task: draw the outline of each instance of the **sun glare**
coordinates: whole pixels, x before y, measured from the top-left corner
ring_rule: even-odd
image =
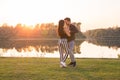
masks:
[[[18,23],[20,23],[28,25],[34,25],[38,23],[52,22],[53,21],[53,17],[52,16],[54,15],[52,11],[56,8],[53,7],[56,5],[50,5],[51,1],[47,1],[46,3],[46,0],[44,1],[40,1],[40,2],[37,0],[32,0],[28,1],[24,0],[18,0],[20,1],[16,0],[6,0],[8,1],[4,2],[5,6],[4,4],[0,9],[2,11],[1,14],[2,17],[0,17],[1,19],[0,18],[0,23],[6,23],[10,25],[14,25],[13,26],[17,24]],[[49,8],[52,10],[51,12],[49,9]]]
[[[120,25],[119,20],[120,22],[120,9],[119,11],[120,5],[119,6],[120,0],[28,0],[0,0],[0,24],[7,23],[10,25],[15,25],[18,23],[29,25],[33,25],[41,23],[47,23],[52,22],[56,23],[60,20],[58,19],[64,19],[65,17],[69,17],[71,18],[73,22],[81,22],[83,27],[85,27],[82,29],[89,29],[101,27],[109,27],[115,25]]]

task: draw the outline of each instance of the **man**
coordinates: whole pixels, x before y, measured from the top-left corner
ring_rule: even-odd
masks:
[[[71,19],[68,17],[67,16],[64,20],[69,27],[70,32],[71,36],[67,38],[69,47],[71,51],[73,51],[75,42],[75,33],[78,33],[79,31],[75,26],[71,24]],[[69,54],[71,59],[74,61],[72,62],[71,63],[70,61],[69,66],[71,66],[75,67],[76,65],[76,61],[73,53],[71,54]]]

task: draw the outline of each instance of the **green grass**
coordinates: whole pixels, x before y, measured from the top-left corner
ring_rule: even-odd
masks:
[[[59,66],[59,59],[57,58],[0,58],[0,80],[120,80],[120,59],[77,59],[77,65],[74,69],[73,67],[61,68]],[[69,63],[69,59],[67,59],[67,64]]]

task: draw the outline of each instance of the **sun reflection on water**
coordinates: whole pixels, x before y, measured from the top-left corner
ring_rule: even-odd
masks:
[[[47,47],[45,47],[41,49],[41,47],[39,46],[37,46],[37,50],[34,46],[28,46],[30,47],[23,48],[19,51],[15,48],[4,50],[6,49],[0,49],[0,56],[3,57],[39,57],[43,58],[41,57],[46,58],[59,58],[59,53],[58,49],[57,50],[56,48],[58,48],[57,46],[55,48],[56,50],[53,49],[53,51],[49,52],[51,51],[46,51],[45,48],[47,48],[48,50],[49,46]],[[118,55],[120,51],[119,47],[117,50],[111,48],[100,46],[93,45],[92,43],[89,43],[85,41],[80,45],[79,44],[80,52],[82,53],[75,53],[75,57],[78,58],[118,58]],[[44,52],[43,50],[44,48]]]

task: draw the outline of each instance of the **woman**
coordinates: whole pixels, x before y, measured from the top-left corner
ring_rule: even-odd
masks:
[[[67,41],[67,37],[71,36],[70,35],[70,33],[69,29],[65,23],[64,20],[60,20],[58,24],[58,34],[60,38],[58,43],[59,45],[60,61],[60,67],[67,67],[65,63],[66,60],[68,56],[68,54],[72,53],[69,48],[68,45]],[[66,54],[62,54],[64,53],[64,50]]]

